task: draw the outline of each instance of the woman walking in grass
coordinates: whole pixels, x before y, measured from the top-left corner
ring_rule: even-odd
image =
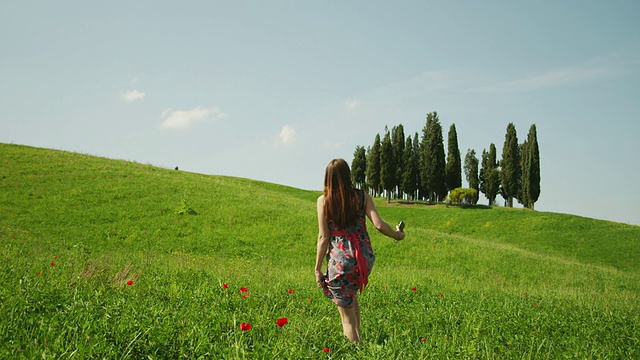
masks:
[[[402,240],[406,235],[398,228],[394,231],[392,227],[381,219],[370,196],[363,191],[355,188],[352,182],[349,166],[344,159],[334,159],[327,165],[325,173],[324,192],[317,200],[317,208],[319,231],[315,271],[317,285],[324,290],[324,294],[336,304],[341,317],[344,335],[351,341],[360,341],[360,311],[356,293],[362,291],[368,282],[368,276],[373,266],[375,258],[366,227],[366,216],[380,233],[397,240]],[[327,260],[327,273],[322,273],[322,266],[325,256]]]

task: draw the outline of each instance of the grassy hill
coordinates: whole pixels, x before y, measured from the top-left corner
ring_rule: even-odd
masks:
[[[245,179],[203,175],[65,152],[0,144],[0,300],[0,357],[5,358],[180,358],[551,358],[636,358],[640,356],[640,227],[559,214],[479,206],[467,209],[378,202],[379,211],[388,222],[406,221],[407,239],[398,243],[371,231],[377,258],[368,289],[361,295],[364,343],[356,347],[342,338],[337,310],[314,286],[313,269],[317,232],[315,201],[319,193]],[[252,323],[252,331],[240,331],[240,322]],[[287,317],[290,323],[278,328],[276,318]]]

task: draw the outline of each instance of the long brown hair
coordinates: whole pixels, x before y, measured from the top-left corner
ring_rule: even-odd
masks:
[[[359,202],[356,190],[352,182],[350,168],[344,159],[334,159],[326,166],[324,185],[324,208],[327,220],[331,222],[339,228],[345,229],[352,225],[356,225],[359,218]]]

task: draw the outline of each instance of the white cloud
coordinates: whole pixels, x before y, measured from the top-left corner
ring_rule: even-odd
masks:
[[[189,128],[194,123],[204,121],[211,115],[218,119],[226,117],[228,115],[221,111],[218,107],[206,108],[199,106],[194,109],[185,111],[181,110],[174,110],[170,108],[164,110],[160,117],[164,120],[161,126],[164,129],[172,129]]]
[[[137,90],[133,90],[125,92],[121,95],[122,99],[127,102],[132,102],[137,100],[141,100],[145,97],[145,93]]]
[[[344,102],[344,104],[345,108],[349,111],[353,111],[358,107],[360,106],[360,102],[356,100],[348,100]]]
[[[296,140],[297,136],[295,129],[294,129],[288,125],[284,125],[279,134],[277,144],[281,144],[286,145],[292,144]]]

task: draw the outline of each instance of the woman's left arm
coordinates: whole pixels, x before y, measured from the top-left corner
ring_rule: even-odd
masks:
[[[315,268],[316,283],[320,288],[322,285],[323,274],[322,271],[322,266],[324,259],[326,255],[329,244],[330,233],[324,212],[324,197],[320,196],[317,201],[317,205],[318,223],[319,231],[317,243],[317,248]]]

